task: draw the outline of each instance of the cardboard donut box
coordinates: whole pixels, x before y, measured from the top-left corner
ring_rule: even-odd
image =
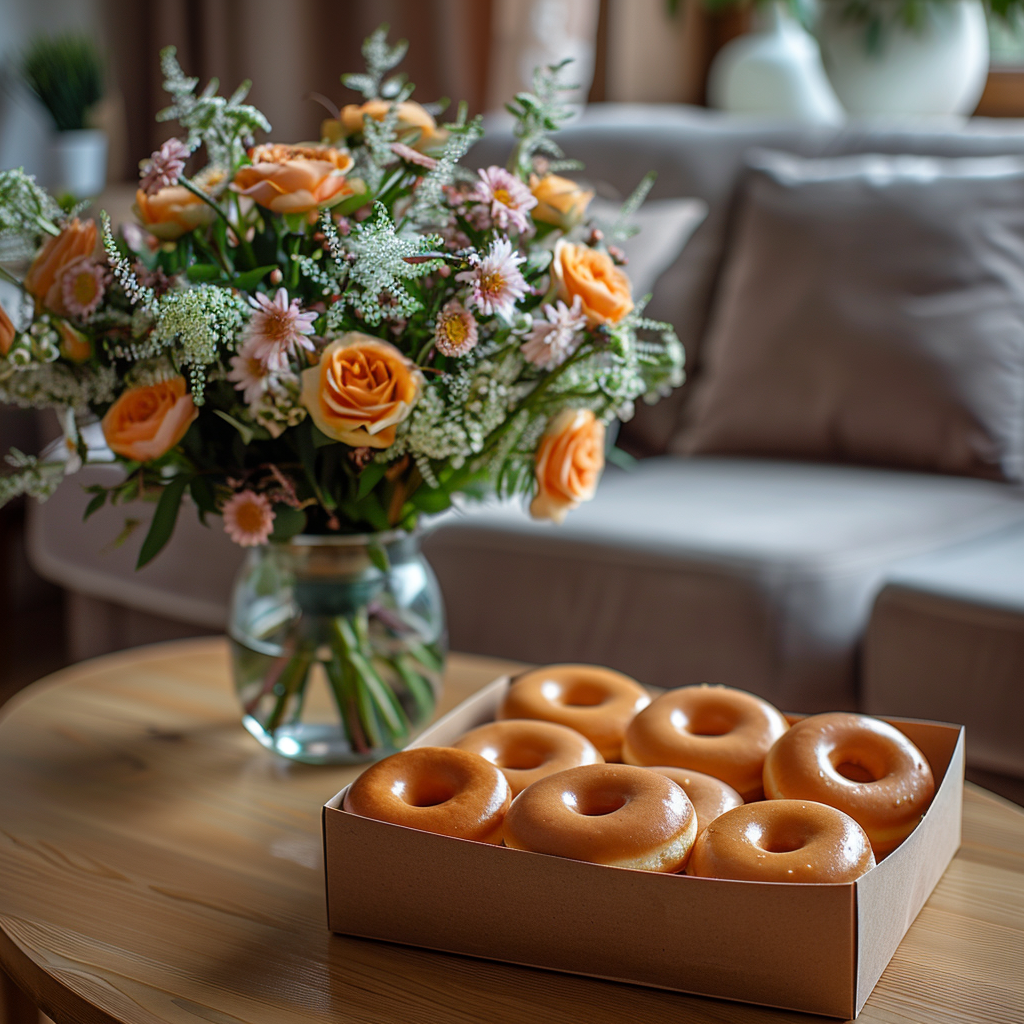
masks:
[[[964,757],[964,728],[921,721],[888,719],[914,741],[932,765],[937,795],[918,828],[890,855],[854,883],[811,885],[715,880],[610,867],[441,836],[354,815],[341,809],[345,789],[324,805],[323,820],[329,928],[336,932],[601,978],[849,1019],[857,1015],[902,939],[960,845]],[[411,746],[445,746],[469,729],[493,720],[510,682],[503,677],[483,688],[424,732]],[[495,904],[516,912],[494,915]]]

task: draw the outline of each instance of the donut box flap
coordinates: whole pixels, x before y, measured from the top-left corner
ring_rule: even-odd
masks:
[[[341,810],[344,790],[324,807],[324,831],[329,927],[337,932],[614,980],[849,1019],[857,1013],[958,844],[963,742],[955,728],[923,725],[923,749],[939,775],[949,769],[926,819],[908,842],[855,884],[806,886],[712,880],[619,869],[453,839],[356,816]],[[488,685],[425,731],[412,745],[446,745],[469,729],[493,719],[509,683],[504,677]]]

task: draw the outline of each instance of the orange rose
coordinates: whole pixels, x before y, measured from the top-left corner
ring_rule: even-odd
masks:
[[[342,109],[339,120],[329,119],[322,122],[321,131],[324,138],[334,141],[363,131],[365,115],[382,122],[393,104],[389,100],[373,99],[361,105],[349,104]],[[439,130],[433,117],[422,105],[413,101],[405,101],[398,104],[397,134],[400,140],[406,141],[414,132],[417,136],[413,147],[419,149],[428,144],[441,141],[446,133]]]
[[[581,298],[582,308],[590,326],[617,324],[634,309],[629,278],[613,262],[607,254],[584,245],[571,243],[562,239],[557,243],[552,264],[552,271],[560,298],[570,304],[577,295]]]
[[[37,298],[37,303],[62,313],[61,274],[68,265],[82,257],[91,255],[96,247],[97,231],[95,222],[90,219],[83,222],[75,217],[61,232],[59,236],[50,237],[34,260],[23,282],[25,289]]]
[[[0,355],[6,356],[9,352],[17,332],[12,322],[0,304]]]
[[[160,189],[152,195],[147,195],[142,189],[137,190],[133,211],[144,228],[163,242],[174,241],[189,232],[210,222],[216,214],[210,206],[184,186],[172,185]]]
[[[353,158],[346,152],[327,145],[292,146],[280,144],[266,144],[255,147],[250,154],[252,166],[240,167],[231,186],[236,192],[254,199],[258,204],[279,214],[301,214],[332,206],[354,192],[344,174],[353,166]]]
[[[407,417],[419,396],[423,383],[422,374],[409,359],[390,343],[356,332],[350,332],[325,347],[318,365],[303,371],[301,402],[309,412],[316,426],[326,435],[354,447],[386,448],[394,442],[397,424]]]
[[[110,449],[123,457],[142,462],[153,460],[164,454],[180,441],[198,414],[183,377],[179,376],[158,384],[132,388],[126,391],[115,401],[101,421],[102,431]]]
[[[58,320],[55,325],[60,337],[60,352],[67,359],[76,363],[83,363],[91,357],[93,350],[92,343],[88,337],[65,320]]]
[[[570,510],[593,497],[604,465],[605,426],[590,410],[565,409],[555,417],[542,438],[535,457],[536,494],[530,506],[530,514],[537,519],[550,519],[560,524]]]
[[[567,231],[583,220],[588,206],[595,194],[592,190],[585,189],[572,180],[552,174],[548,174],[542,178],[530,175],[530,191],[537,200],[537,206],[530,212],[534,221],[553,225]]]

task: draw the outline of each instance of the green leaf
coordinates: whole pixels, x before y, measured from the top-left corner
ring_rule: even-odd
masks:
[[[207,526],[205,517],[208,513],[217,513],[215,496],[208,478],[197,474],[191,481],[189,487],[190,493],[197,507],[201,523]]]
[[[367,496],[382,478],[387,468],[386,464],[373,462],[365,466],[360,475],[357,496],[360,500]]]
[[[238,275],[232,280],[231,285],[239,290],[249,292],[253,291],[266,275],[275,269],[274,265],[267,265],[244,272]]]
[[[90,500],[83,514],[83,521],[86,520],[102,507],[103,507],[107,499],[107,491],[101,490]]]
[[[239,421],[222,410],[214,409],[213,412],[227,422],[237,430],[241,436],[243,443],[247,446],[252,442],[254,434],[253,429]]]
[[[209,282],[217,279],[222,276],[222,271],[220,267],[211,263],[199,263],[189,267],[186,273],[189,280],[193,282]]]
[[[630,470],[636,465],[638,460],[628,453],[618,447],[612,446],[606,451],[606,460],[610,463],[626,470]]]
[[[287,505],[278,503],[273,506],[274,518],[271,539],[277,541],[285,541],[302,532],[306,526],[307,518],[304,511]]]
[[[442,489],[421,489],[412,494],[411,502],[418,510],[431,514],[439,513],[449,508],[452,503],[452,496]]]
[[[382,544],[377,541],[372,541],[367,547],[367,552],[372,563],[382,572],[387,572],[390,567],[389,559],[386,551]]]
[[[141,520],[130,518],[126,518],[122,529],[118,535],[112,540],[105,550],[109,550],[119,548],[127,541],[141,524]]]
[[[140,551],[136,569],[141,568],[149,562],[161,551],[172,535],[183,495],[192,478],[186,474],[180,474],[171,480],[164,488],[161,494],[148,532]]]
[[[339,443],[336,439],[332,438],[321,431],[313,424],[311,430],[313,443],[316,448],[327,447],[325,446],[335,445]]]

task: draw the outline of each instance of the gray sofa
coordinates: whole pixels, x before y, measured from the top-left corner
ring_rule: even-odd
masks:
[[[445,592],[452,649],[540,662],[582,660],[611,665],[658,687],[713,680],[755,690],[789,709],[863,708],[871,711],[969,722],[969,760],[1024,778],[1024,696],[1015,671],[1024,660],[1024,495],[1016,483],[882,467],[758,457],[677,454],[692,405],[690,384],[659,405],[641,409],[620,436],[620,445],[642,458],[631,470],[609,468],[594,500],[571,514],[561,527],[532,522],[516,507],[469,509],[442,517],[424,543]],[[857,153],[914,153],[940,156],[1024,154],[1024,125],[981,121],[941,128],[867,127],[810,131],[683,108],[597,108],[563,134],[562,143],[607,190],[625,194],[649,168],[659,172],[654,197],[700,196],[709,206],[708,218],[658,282],[649,313],[675,323],[687,348],[689,378],[699,385],[704,370],[703,345],[728,249],[744,154],[756,146],[811,156]],[[124,512],[107,510],[78,526],[83,497],[72,479],[30,518],[31,549],[38,571],[73,590],[79,633],[72,646],[80,655],[129,641],[125,615],[135,615],[153,637],[154,623],[182,632],[221,628],[230,575],[242,556],[224,537],[183,517],[170,549],[144,572],[132,574],[133,542],[115,551],[105,545],[119,531]],[[503,161],[507,141],[499,134],[474,152],[479,164]],[[970,578],[955,600],[941,596],[952,580]],[[956,633],[960,659],[939,653]],[[997,607],[982,626],[976,622],[978,605]],[[938,592],[923,614],[917,592]]]

